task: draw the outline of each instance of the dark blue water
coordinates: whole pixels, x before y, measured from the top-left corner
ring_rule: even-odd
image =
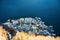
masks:
[[[0,23],[4,22],[8,19],[17,19],[21,17],[33,17],[38,16],[36,17],[41,17],[41,19],[45,22],[46,22],[47,25],[53,25],[54,27],[55,33],[58,35],[60,35],[60,0],[0,0]]]

